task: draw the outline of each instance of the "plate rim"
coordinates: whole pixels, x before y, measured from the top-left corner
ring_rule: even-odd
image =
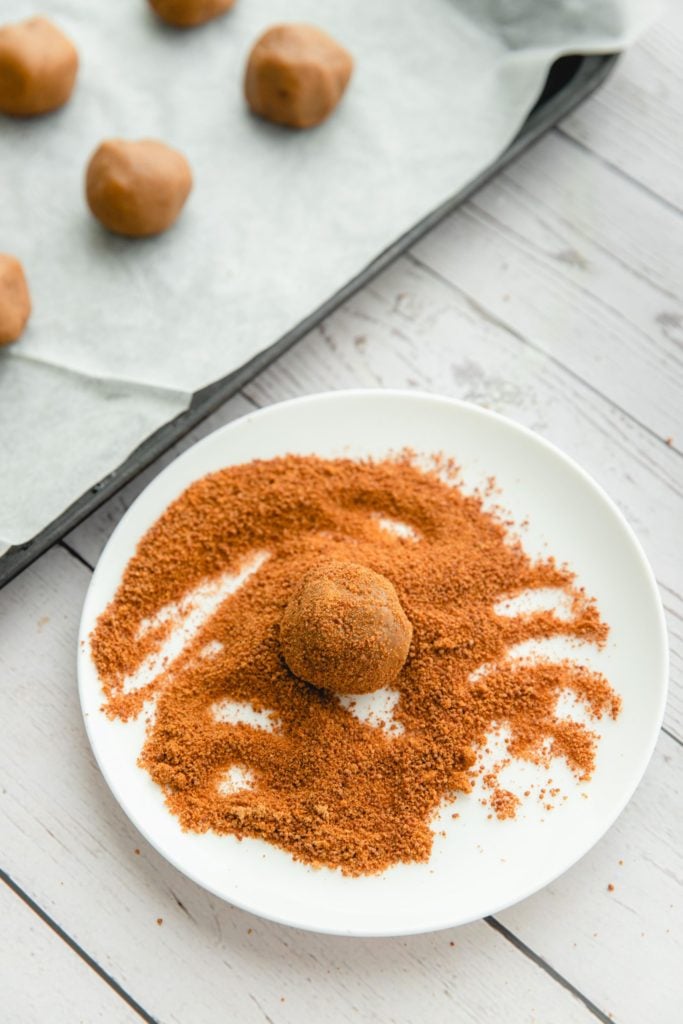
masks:
[[[501,912],[520,903],[545,888],[579,862],[597,845],[624,811],[641,782],[650,762],[661,731],[667,702],[670,672],[668,635],[662,601],[655,575],[637,535],[613,499],[583,467],[555,444],[526,426],[502,414],[472,402],[420,389],[372,387],[322,391],[291,398],[250,411],[211,432],[180,453],[145,486],[121,517],[99,555],[86,592],[79,621],[77,645],[77,670],[79,701],[87,738],[99,770],[116,802],[126,817],[153,849],[176,870],[218,898],[260,918],[313,933],[362,938],[386,938],[430,933],[464,925]],[[90,609],[97,583],[108,550],[120,533],[124,533],[126,522],[142,497],[172,471],[178,460],[221,435],[240,429],[251,420],[279,414],[280,410],[302,405],[346,400],[360,398],[373,401],[387,398],[432,403],[461,409],[497,423],[543,448],[581,478],[597,498],[605,504],[624,532],[645,576],[657,621],[658,648],[662,656],[662,677],[654,728],[642,748],[637,770],[622,799],[600,824],[586,849],[533,882],[527,889],[505,902],[497,901],[480,913],[462,916],[453,913],[446,919],[414,926],[364,927],[360,925],[342,929],[338,926],[303,922],[278,913],[256,909],[238,896],[227,896],[178,861],[147,829],[136,812],[131,812],[113,777],[101,760],[86,711],[85,687],[91,684],[86,677],[86,663],[90,672],[94,671],[87,641],[93,619]]]

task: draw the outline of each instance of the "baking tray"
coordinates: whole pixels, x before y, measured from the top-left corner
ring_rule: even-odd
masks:
[[[188,409],[156,431],[134,450],[126,460],[73,503],[47,527],[27,543],[9,548],[0,559],[0,588],[8,582],[89,515],[190,430],[236,393],[250,380],[310,331],[490,179],[501,169],[575,107],[604,81],[618,58],[618,53],[598,56],[569,55],[561,58],[552,65],[542,93],[516,138],[500,157],[467,185],[399,238],[333,296],[286,334],[237,370],[195,393]]]

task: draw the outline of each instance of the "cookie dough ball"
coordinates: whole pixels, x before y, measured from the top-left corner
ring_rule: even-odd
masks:
[[[304,24],[283,24],[272,27],[254,45],[248,61],[245,82],[245,93],[248,104],[254,113],[273,122],[296,128],[309,128],[322,122],[331,114],[342,96],[352,73],[353,61],[347,50],[323,31],[313,26]]]
[[[200,25],[227,12],[234,4],[235,0],[148,0],[151,7],[162,20],[175,27],[187,28]]]
[[[392,583],[382,575],[355,563],[328,561],[308,571],[291,597],[281,621],[280,636],[282,652],[289,668],[295,675],[320,688],[342,693],[360,694],[373,691],[391,683],[404,665],[412,638],[412,626],[404,612]]]
[[[53,24],[43,17],[34,17],[22,22],[0,27],[0,112],[13,116],[33,116],[53,111],[67,102],[73,89],[78,67],[78,55],[73,43]]]
[[[23,331],[29,317],[31,309],[30,295],[22,265],[16,258],[8,254],[0,254],[0,345],[8,344],[18,339]]]
[[[95,217],[112,232],[131,237],[140,237],[158,234],[169,228],[176,220],[191,190],[192,176],[188,161],[181,153],[157,140],[128,141],[112,138],[102,143],[91,157],[86,174],[86,195],[88,204]]]

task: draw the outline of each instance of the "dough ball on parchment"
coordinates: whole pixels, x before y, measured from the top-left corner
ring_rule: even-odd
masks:
[[[184,155],[160,141],[148,139],[133,141],[111,139],[103,142],[91,157],[86,174],[86,195],[88,204],[95,217],[112,232],[131,237],[141,237],[158,234],[168,229],[176,220],[192,188],[192,176],[190,166]]]
[[[331,114],[345,90],[353,69],[353,59],[345,48],[325,32],[313,26],[304,24],[281,24],[271,28],[256,41],[248,60],[245,79],[245,93],[248,104],[254,113],[273,122],[295,128],[308,128],[319,124]]]
[[[26,326],[31,310],[30,296],[26,279],[21,262],[11,255],[0,253],[0,345],[8,344],[18,339]]]
[[[78,54],[76,48],[66,35],[51,22],[43,17],[33,17],[21,22],[0,27],[0,112],[12,116],[33,116],[47,113],[60,107],[67,102],[73,90],[78,68]]]
[[[157,15],[165,22],[175,27],[184,28],[196,27],[225,13],[232,8],[236,0],[148,0],[149,4]]]

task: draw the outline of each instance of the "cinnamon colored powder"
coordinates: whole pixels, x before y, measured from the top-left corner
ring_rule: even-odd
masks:
[[[511,659],[507,650],[523,641],[560,635],[603,645],[608,632],[593,602],[574,586],[572,573],[549,559],[533,563],[501,519],[458,488],[445,462],[425,471],[408,454],[378,462],[291,456],[230,467],[199,480],[181,495],[143,537],[114,598],[93,630],[90,648],[103,685],[107,715],[125,720],[138,715],[147,700],[156,699],[139,762],[165,791],[167,804],[185,829],[262,838],[290,852],[297,859],[359,875],[380,871],[394,863],[427,860],[434,840],[430,823],[443,803],[471,790],[488,733],[507,729],[509,756],[544,763],[559,755],[583,781],[592,775],[597,737],[585,724],[556,717],[558,695],[570,690],[594,718],[618,714],[620,701],[604,677],[574,663]],[[279,623],[290,596],[307,569],[329,559],[364,565],[390,579],[414,630],[408,658],[392,688],[400,693],[392,715],[399,728],[386,730],[357,718],[336,696],[309,685],[290,673],[280,652]],[[224,599],[182,651],[147,684],[131,692],[127,680],[169,637],[179,616],[191,610],[195,588],[246,568],[259,556],[265,560],[237,591]],[[528,588],[559,587],[572,599],[569,620],[545,611],[511,617],[495,614],[495,604]],[[218,719],[214,708],[223,701],[245,702],[270,713],[273,730]],[[520,797],[496,785],[495,771],[489,782],[491,809],[501,818],[513,817]],[[250,787],[232,791],[223,784],[228,770],[237,768],[249,775]],[[382,527],[387,518],[411,526],[414,536],[401,536]]]

